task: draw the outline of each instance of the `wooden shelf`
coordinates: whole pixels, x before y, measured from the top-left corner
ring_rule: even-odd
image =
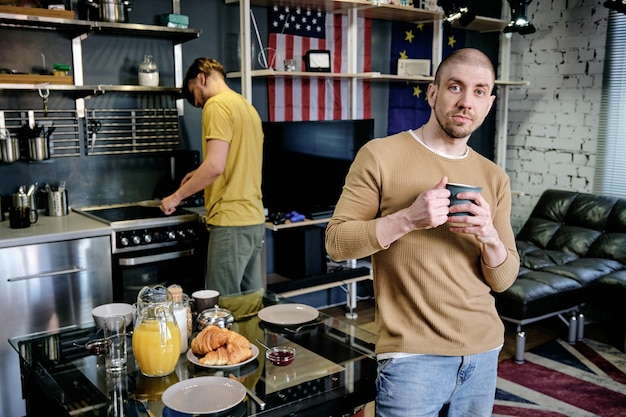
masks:
[[[0,8],[0,27],[26,28],[58,31],[67,33],[73,37],[84,34],[90,35],[99,33],[117,35],[152,37],[171,40],[175,43],[182,43],[199,37],[202,30],[174,28],[163,26],[128,23],[121,23],[79,20],[70,18],[64,18],[47,14],[23,14],[16,12],[7,12],[7,9],[30,10],[45,10],[9,6]]]
[[[0,74],[0,90],[29,91],[44,88],[53,91],[75,92],[77,96],[98,95],[110,92],[145,93],[181,94],[181,89],[176,87],[149,87],[134,85],[86,85],[78,86],[66,82],[71,82],[72,77],[45,76],[27,75],[23,77],[29,77],[22,80],[5,78]],[[60,80],[48,80],[53,78],[69,78],[60,83],[53,83],[53,81],[62,81]]]
[[[50,83],[48,84],[73,85],[73,77],[69,76],[41,75],[33,74],[0,74],[0,84],[33,84],[31,85]]]
[[[251,6],[270,7],[277,6],[282,7],[289,6],[322,10],[328,13],[343,13],[356,8],[358,16],[373,19],[392,21],[423,23],[437,21],[443,19],[443,13],[439,11],[433,11],[407,6],[384,4],[375,1],[355,0],[250,0]],[[500,19],[478,16],[469,25],[464,27],[455,22],[453,27],[479,32],[491,32],[502,31],[509,22]],[[225,0],[226,4],[239,3],[239,0]]]
[[[326,223],[331,219],[329,218],[323,218],[321,219],[312,220],[310,219],[306,219],[303,221],[293,223],[288,220],[283,224],[276,225],[271,222],[266,222],[265,225],[266,229],[270,230],[275,231],[300,227],[304,227],[314,225]]]
[[[390,74],[383,74],[379,72],[356,73],[352,74],[344,73],[331,73],[301,72],[297,71],[291,72],[268,69],[254,70],[250,73],[252,77],[278,78],[333,78],[353,78],[372,81],[423,82],[433,82],[434,76],[414,76],[410,77]],[[496,80],[495,85],[524,86],[530,85],[528,81],[518,81]],[[227,74],[227,78],[239,78],[242,76],[241,72],[233,72]]]
[[[63,10],[53,10],[41,8],[31,7],[5,6],[0,6],[0,13],[15,14],[30,16],[35,16],[51,18],[71,19],[75,19],[75,14],[73,11]]]
[[[372,280],[374,276],[370,273],[368,274],[350,278],[346,278],[334,281],[308,286],[302,286],[304,287],[279,292],[279,294],[285,297],[293,297],[308,294],[341,286],[353,284],[367,280]],[[267,285],[271,287],[274,284],[289,282],[294,281],[277,274],[269,274],[267,277]]]

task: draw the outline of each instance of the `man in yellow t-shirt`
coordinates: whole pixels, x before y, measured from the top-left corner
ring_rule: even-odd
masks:
[[[220,291],[222,295],[263,288],[261,255],[265,231],[264,226],[265,218],[261,192],[263,145],[263,134],[261,118],[255,108],[242,96],[226,85],[224,66],[214,59],[201,57],[196,59],[187,72],[183,85],[183,94],[189,103],[202,109],[202,150],[204,157],[202,164],[184,177],[179,188],[171,195],[163,199],[161,208],[165,214],[171,214],[184,199],[203,189],[205,198],[206,224],[210,233],[208,245],[206,287]]]

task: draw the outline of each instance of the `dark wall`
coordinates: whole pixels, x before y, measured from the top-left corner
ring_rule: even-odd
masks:
[[[40,162],[19,161],[9,164],[0,162],[0,194],[5,196],[15,192],[20,185],[28,185],[37,181],[41,185],[48,183],[56,186],[62,179],[67,181],[69,205],[77,206],[135,201],[153,198],[169,173],[170,154],[152,154],[109,156],[86,156],[82,150],[80,156],[54,158]],[[161,85],[174,85],[174,64],[172,42],[167,40],[127,36],[96,35],[82,41],[85,84],[137,84],[137,67],[146,52],[154,56],[160,72]],[[14,29],[0,29],[3,45],[0,51],[1,66],[24,72],[37,72],[43,65],[41,53],[45,53],[46,67],[51,68],[54,63],[72,63],[71,40],[64,32]],[[201,37],[183,46],[184,70],[196,56],[207,54],[218,58],[225,55],[226,45],[238,36],[238,9],[216,1],[187,0],[181,12],[190,16],[190,27],[202,29]],[[85,104],[88,109],[136,108],[171,105],[172,98],[159,95],[106,93],[86,100]],[[172,13],[172,0],[134,0],[130,18],[130,23],[156,24],[161,13]],[[181,149],[200,149],[200,111],[185,104],[184,114],[180,119]],[[41,110],[43,103],[36,91],[23,92],[1,91],[0,96],[0,110]],[[75,109],[74,95],[52,90],[48,102],[48,109]]]

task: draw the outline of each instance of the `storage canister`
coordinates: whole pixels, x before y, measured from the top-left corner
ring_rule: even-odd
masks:
[[[20,159],[20,152],[19,139],[15,137],[11,137],[10,132],[6,129],[0,129],[0,154],[2,162],[10,163],[14,162]]]
[[[49,145],[48,137],[41,134],[40,136],[28,138],[28,142],[29,156],[30,160],[37,161],[46,160],[50,158],[49,151]]]
[[[138,72],[139,86],[149,86],[154,87],[159,86],[159,73],[158,68],[156,64],[153,59],[153,56],[149,54],[145,54],[142,62],[140,63]]]
[[[63,190],[61,191],[48,191],[48,216],[64,216],[68,214],[67,191]]]

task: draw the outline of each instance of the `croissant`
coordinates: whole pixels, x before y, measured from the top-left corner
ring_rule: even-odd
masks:
[[[216,366],[217,365],[225,365],[229,364],[228,351],[226,345],[224,345],[213,351],[208,352],[205,356],[199,358],[199,362],[206,365]]]
[[[211,325],[206,327],[192,340],[191,345],[192,352],[199,357],[199,362],[205,365],[213,366],[224,365],[233,365],[244,361],[252,357],[252,351],[250,343],[246,337],[230,330]]]
[[[224,345],[228,342],[228,333],[230,330],[214,326],[207,326],[192,340],[191,347],[194,354],[199,355],[204,355]]]

